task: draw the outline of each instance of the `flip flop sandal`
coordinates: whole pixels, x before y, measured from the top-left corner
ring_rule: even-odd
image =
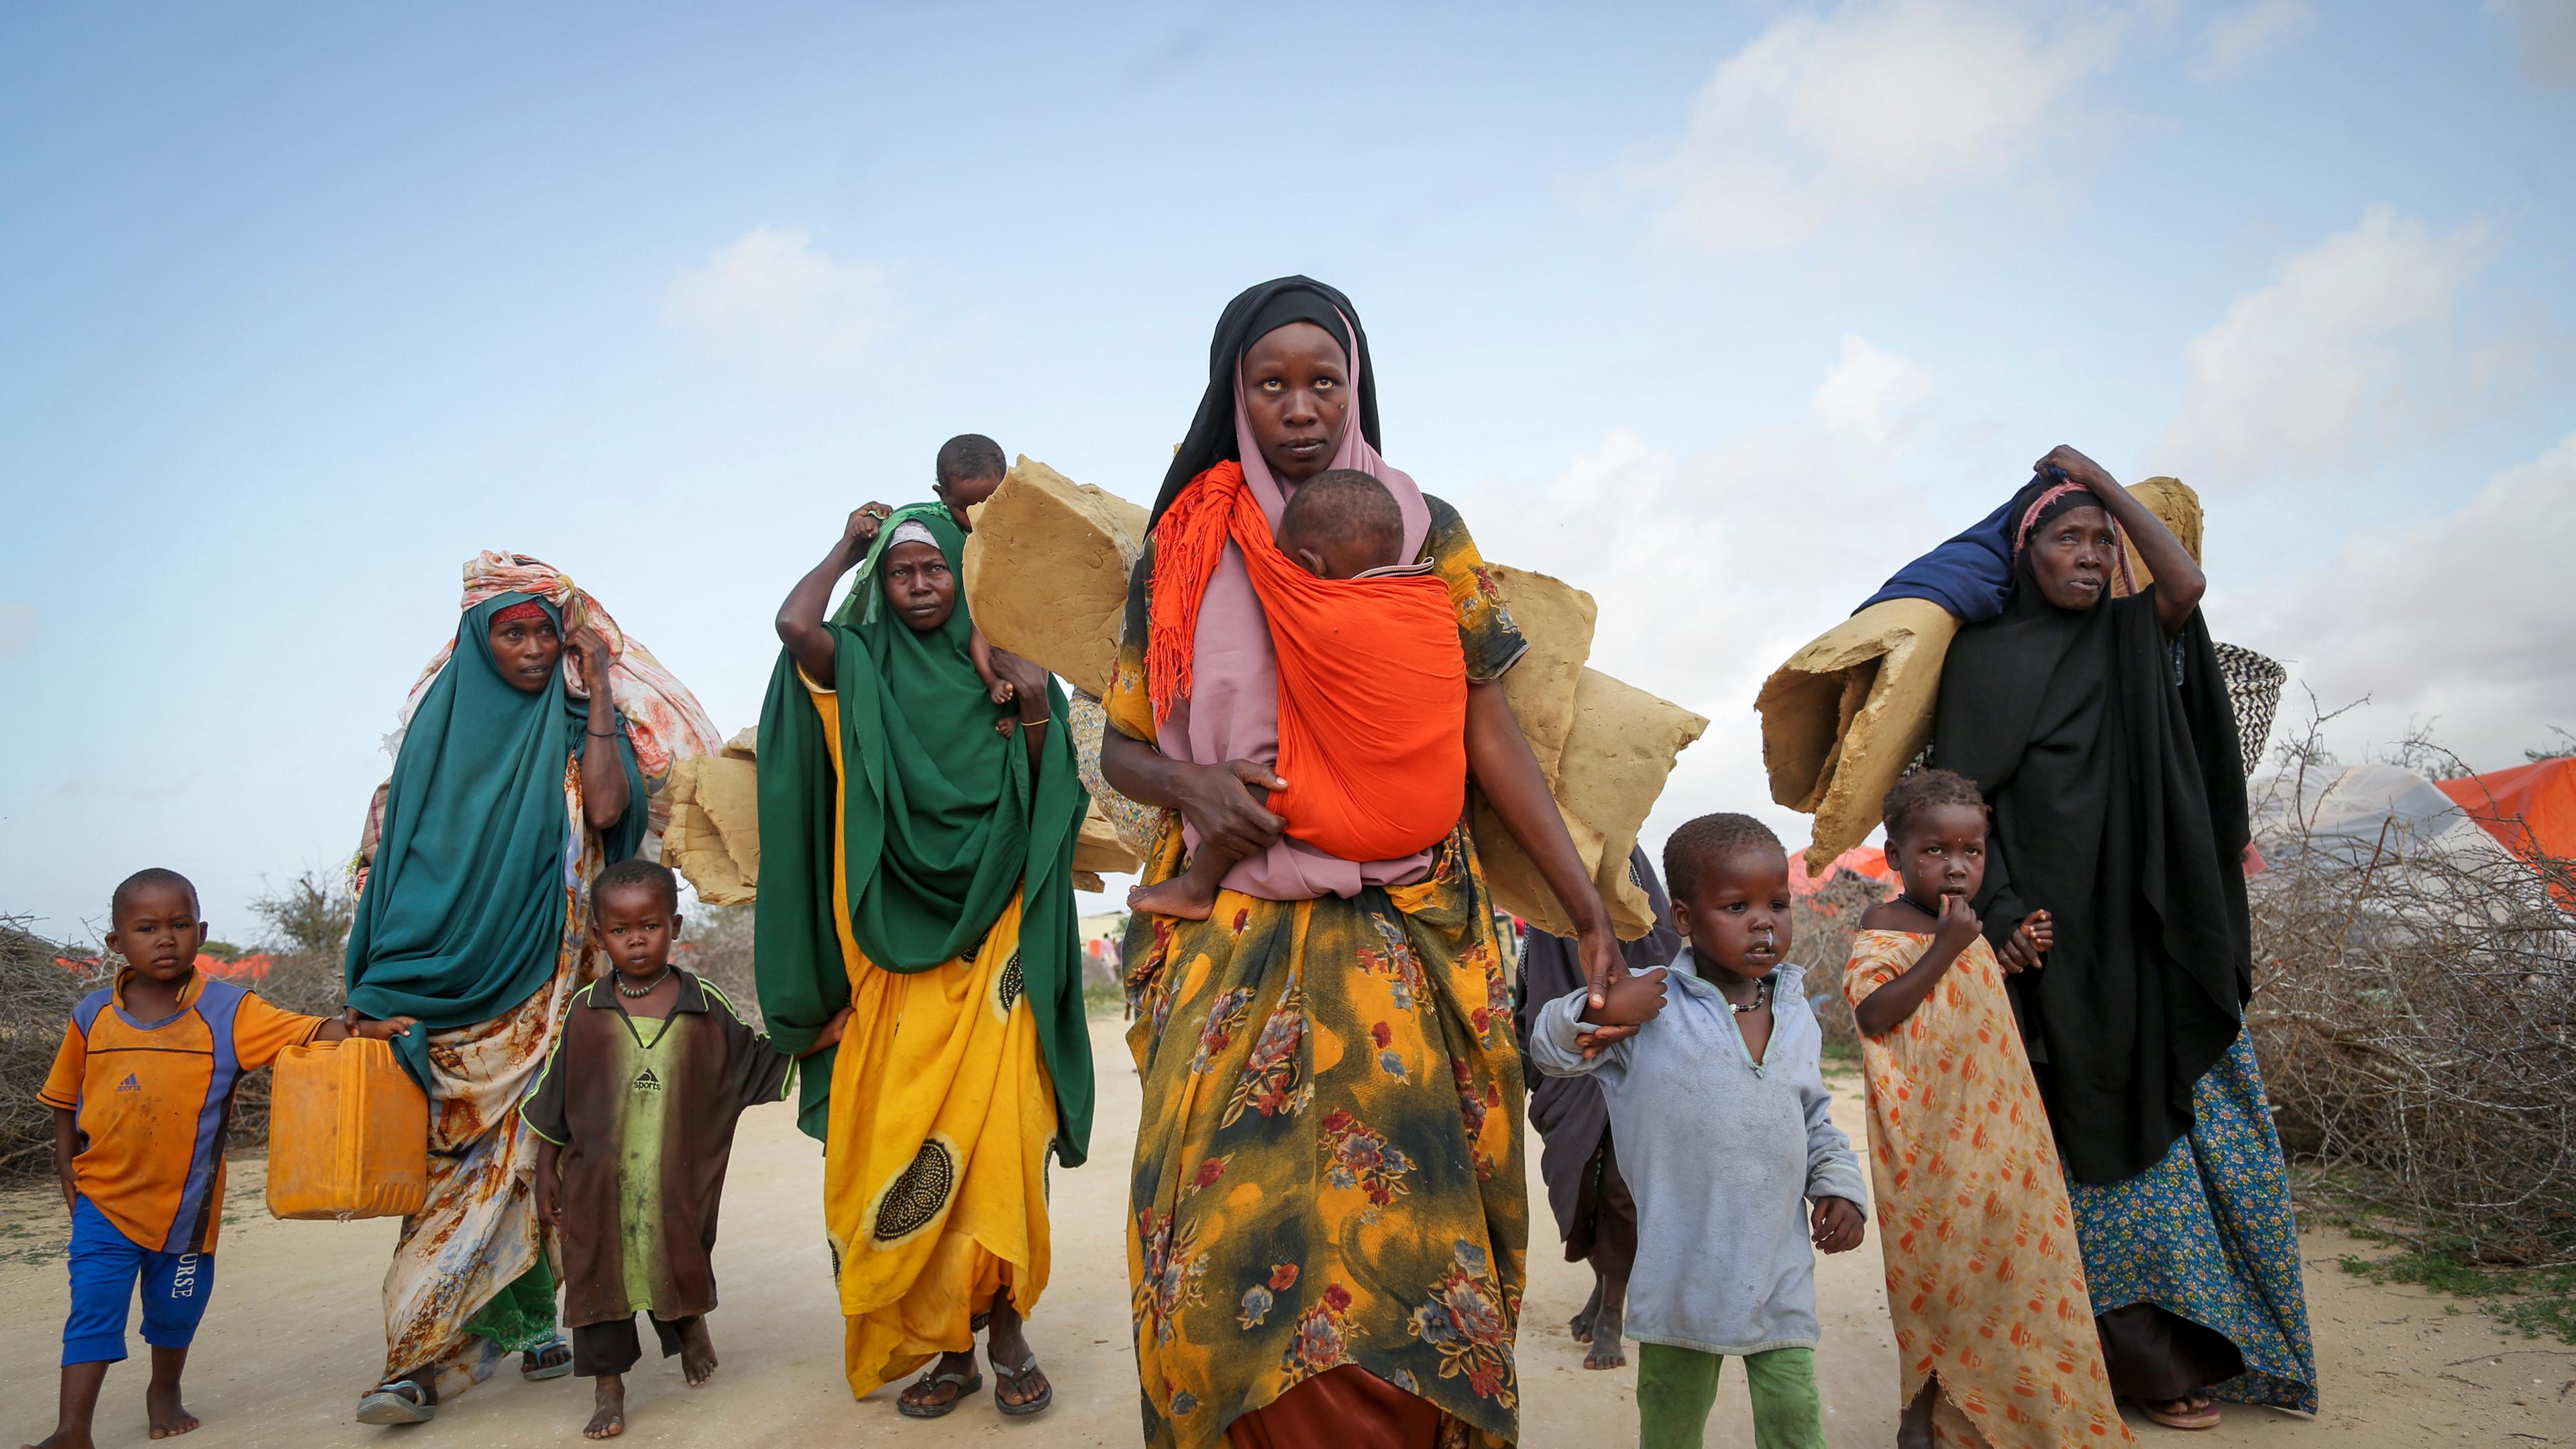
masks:
[[[2168,1428],[2187,1431],[2200,1431],[2216,1428],[2221,1422],[2220,1409],[2215,1401],[2209,1401],[2197,1409],[2177,1408],[2142,1402],[2140,1408],[2153,1422]]]
[[[532,1382],[554,1379],[571,1374],[573,1370],[573,1355],[568,1341],[559,1336],[549,1342],[522,1354],[522,1378]],[[560,1349],[561,1361],[549,1362],[547,1357]]]
[[[997,1408],[1004,1416],[1023,1417],[1039,1414],[1051,1405],[1053,1390],[1051,1381],[1046,1383],[1035,1398],[1015,1404],[1005,1399],[1002,1392],[1006,1386],[1015,1389],[1031,1375],[1039,1374],[1039,1364],[1034,1354],[1016,1369],[1007,1369],[998,1363],[994,1365],[996,1376],[994,1399]]]
[[[436,1407],[429,1399],[426,1389],[414,1379],[388,1381],[362,1397],[355,1416],[359,1423],[371,1425],[405,1425],[429,1422],[435,1417]],[[410,1390],[407,1397],[402,1390]]]
[[[969,1370],[962,1373],[954,1371],[928,1374],[916,1381],[916,1385],[933,1389],[946,1385],[956,1385],[957,1393],[945,1401],[934,1403],[911,1402],[898,1397],[895,1405],[900,1415],[920,1419],[934,1419],[951,1413],[968,1397],[982,1389],[982,1376],[979,1370]]]

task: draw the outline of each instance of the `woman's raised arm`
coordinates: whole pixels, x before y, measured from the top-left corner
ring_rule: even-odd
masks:
[[[842,534],[824,558],[790,590],[776,618],[774,628],[810,682],[828,686],[834,678],[835,654],[834,634],[824,618],[837,578],[859,565],[890,512],[889,506],[873,501],[850,514]]]
[[[2059,445],[2040,461],[2036,469],[2085,486],[2099,498],[2108,512],[2134,542],[2154,581],[2159,619],[2167,635],[2178,631],[2201,602],[2206,586],[2205,573],[2187,550],[2158,517],[2092,460],[2069,446]]]

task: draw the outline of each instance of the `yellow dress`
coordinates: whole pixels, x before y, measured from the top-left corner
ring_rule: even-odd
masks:
[[[959,961],[910,975],[874,967],[852,938],[837,802],[833,891],[840,949],[849,974],[852,1012],[834,1062],[826,1153],[825,1214],[845,1324],[845,1368],[854,1396],[862,1397],[920,1367],[940,1352],[970,1349],[974,1323],[1003,1288],[1023,1317],[1034,1311],[1049,1279],[1050,1250],[1045,1163],[1058,1123],[1035,1022],[1022,996],[1018,948],[1022,902],[1016,894],[980,943]],[[836,698],[808,683],[837,779],[842,763]]]
[[[2130,1442],[2106,1377],[2059,1159],[1993,951],[1981,937],[1963,952],[1913,1014],[1884,1036],[1860,1039],[1867,1084],[1870,1162],[1904,1402],[1911,1403],[1930,1376],[1942,1384],[1933,1426],[1937,1443],[2024,1449]],[[1911,966],[1932,943],[1927,934],[1865,929],[1854,940],[1843,989],[1854,1006]]]

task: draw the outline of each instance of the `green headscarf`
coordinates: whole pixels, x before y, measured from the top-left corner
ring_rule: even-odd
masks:
[[[348,939],[345,964],[349,1003],[368,1017],[413,1016],[420,1027],[390,1042],[415,1079],[428,1086],[428,1034],[496,1019],[535,995],[555,971],[565,926],[566,894],[581,853],[566,806],[566,763],[586,749],[589,702],[570,696],[559,668],[539,693],[520,691],[501,676],[487,635],[492,614],[522,602],[536,602],[561,629],[558,606],[530,594],[506,591],[463,612],[451,657],[413,714],[393,770],[375,855]],[[645,784],[622,728],[614,741],[628,779],[630,808],[602,843],[611,862],[629,857],[640,846],[648,816]]]
[[[906,505],[885,521],[848,597],[832,620],[842,759],[843,855],[853,938],[872,964],[907,974],[947,965],[977,948],[1015,891],[1023,892],[1019,955],[1024,994],[1035,1019],[1058,1106],[1057,1158],[1071,1168],[1087,1155],[1093,1083],[1070,870],[1072,844],[1088,803],[1076,775],[1063,692],[1051,677],[1043,765],[1033,776],[1026,742],[995,731],[997,714],[967,651],[973,625],[961,585],[955,610],[941,628],[918,633],[880,604],[879,559],[901,523],[920,522],[960,577],[964,535],[943,504]],[[782,650],[763,709],[758,737],[761,880],[756,902],[756,972],[761,1005],[774,1042],[799,1052],[851,997],[833,918],[834,773],[822,726],[793,656]],[[825,1135],[832,1072],[829,1054],[818,1054],[801,1073],[800,1127],[819,1140]]]

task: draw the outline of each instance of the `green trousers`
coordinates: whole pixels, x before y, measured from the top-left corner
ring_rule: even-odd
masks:
[[[1640,1421],[1639,1449],[1702,1449],[1705,1425],[1715,1399],[1724,1357],[1651,1342],[1639,1345],[1636,1395]],[[1756,1449],[1826,1449],[1812,1349],[1794,1346],[1744,1356]]]

